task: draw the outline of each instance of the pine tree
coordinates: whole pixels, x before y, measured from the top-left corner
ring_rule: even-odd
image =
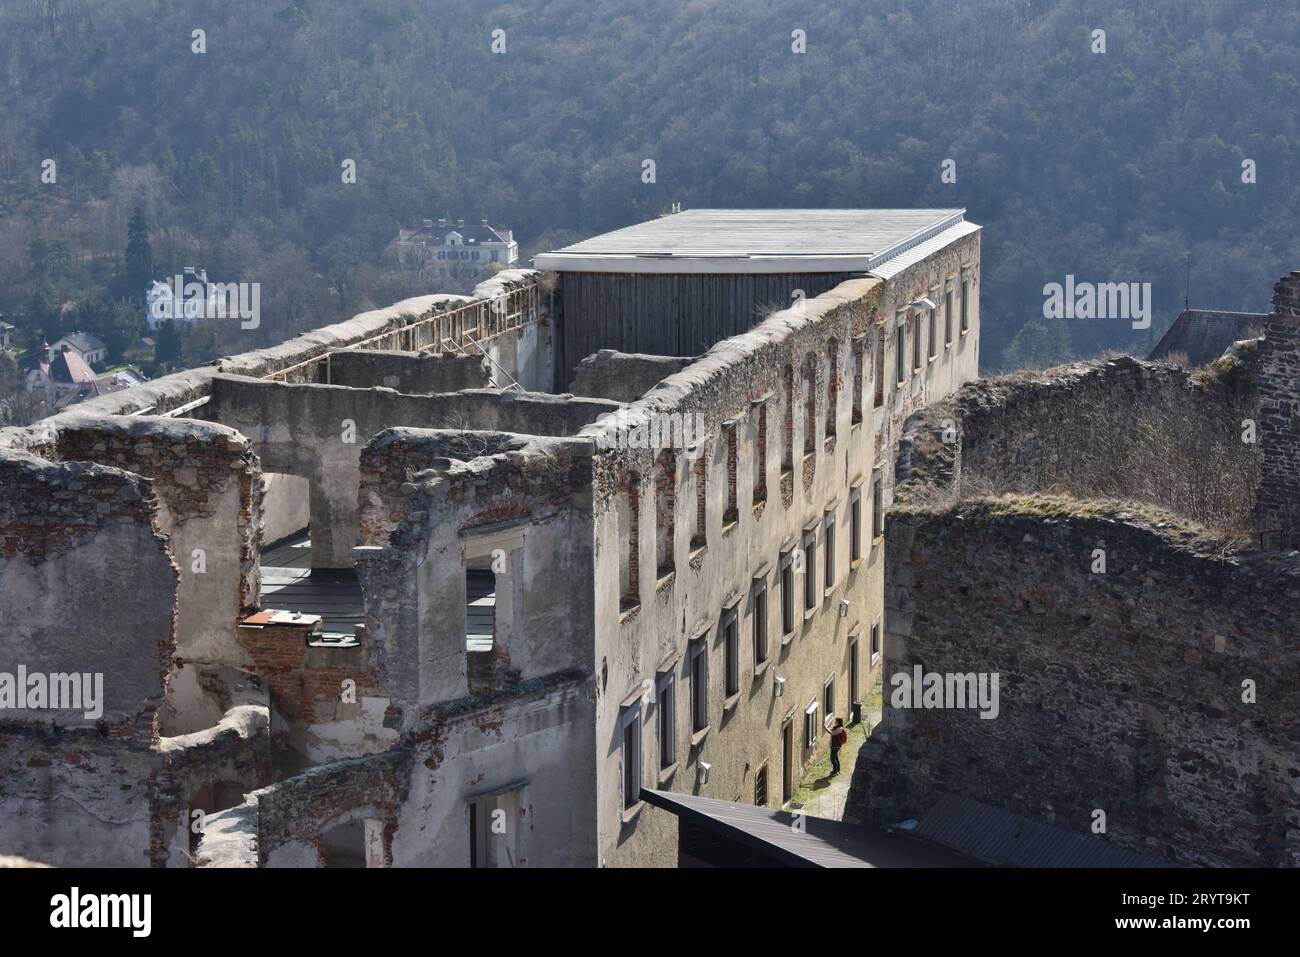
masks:
[[[132,301],[142,302],[147,284],[153,277],[153,262],[152,251],[149,239],[147,219],[142,205],[137,205],[128,223],[128,238],[126,250],[126,271],[127,293]]]

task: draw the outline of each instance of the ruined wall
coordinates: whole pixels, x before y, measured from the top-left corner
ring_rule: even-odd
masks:
[[[923,814],[940,793],[958,794],[1088,834],[1098,808],[1105,813],[1105,840],[1181,864],[1216,866],[1294,866],[1299,862],[1300,762],[1290,730],[1300,698],[1300,662],[1291,607],[1300,582],[1300,563],[1260,555],[1228,557],[1170,515],[1139,513],[1134,507],[1036,498],[1022,502],[964,502],[946,511],[901,507],[890,512],[887,529],[886,719],[862,754],[853,783],[852,810],[885,825]],[[920,665],[924,672],[999,674],[999,708],[995,719],[981,719],[974,710],[891,708],[892,676]],[[1105,573],[1095,572],[1098,549],[1104,550]]]
[[[600,397],[623,402],[635,402],[660,381],[693,363],[696,358],[621,353],[611,349],[603,349],[581,360],[569,389],[575,395]]]
[[[909,419],[900,448],[899,479],[938,483],[956,495],[975,495],[992,492],[1058,491],[1085,497],[1120,497],[1166,507],[1228,535],[1248,533],[1259,471],[1260,443],[1245,427],[1258,418],[1253,349],[1198,372],[1122,357],[1076,363],[1038,373],[1022,373],[973,383]]]
[[[1300,270],[1280,279],[1274,288],[1273,307],[1260,348],[1260,425],[1263,448],[1263,474],[1258,497],[1257,526],[1273,544],[1300,548]]]
[[[467,867],[471,861],[469,804],[474,803],[489,825],[482,829],[483,855],[499,866],[590,867],[596,864],[595,831],[594,704],[589,677],[580,672],[562,672],[522,683],[512,689],[441,704],[432,709],[430,728],[417,739],[407,799],[401,806],[393,848],[393,866]]]
[[[405,393],[420,394],[453,392],[465,389],[486,388],[492,384],[492,367],[486,357],[459,354],[409,353],[383,350],[354,349],[332,352],[327,364],[320,367],[323,383],[361,388],[384,387]]]
[[[888,279],[853,279],[820,296],[769,317],[751,331],[721,342],[632,404],[620,424],[659,414],[703,415],[703,469],[679,447],[666,459],[661,448],[630,448],[617,437],[618,416],[583,431],[601,446],[595,481],[598,825],[602,864],[674,866],[676,818],[643,806],[622,810],[622,717],[644,688],[671,674],[675,683],[676,763],[661,771],[657,704],[641,705],[641,785],[752,803],[756,773],[766,766],[769,804],[781,804],[782,726],[791,725],[794,784],[827,744],[823,731],[812,748],[804,744],[803,711],[834,676],[837,716],[848,716],[851,642],[857,639],[861,697],[870,688],[876,673],[870,655],[870,627],[882,612],[883,548],[872,543],[870,492],[873,473],[880,468],[887,501],[892,485],[891,452],[905,417],[978,374],[978,302],[971,302],[969,327],[900,385],[892,379],[895,323],[901,308],[967,269],[978,291],[979,238],[976,232]],[[815,538],[816,606],[806,614],[802,598],[806,572],[795,574],[796,626],[790,634],[781,634],[780,559],[802,545],[808,532]],[[703,635],[707,646],[709,727],[693,734],[690,706],[690,643]],[[740,689],[728,696],[724,685],[723,613],[733,606],[738,611]],[[769,659],[757,666],[752,648],[755,582],[766,584]],[[863,495],[862,558],[850,563],[850,495],[856,485]],[[659,570],[656,534],[671,514],[671,570]],[[823,566],[828,516],[835,529],[835,580],[828,589]],[[627,572],[622,566],[636,568],[636,596],[623,595]],[[656,469],[667,469],[665,502],[660,504]],[[696,783],[700,762],[712,765],[707,785]],[[753,446],[764,446],[765,464],[758,476]],[[885,375],[880,406],[874,404],[879,367]],[[784,696],[773,694],[777,675],[785,679]]]
[[[383,751],[395,745],[398,734],[385,723],[388,700],[377,684],[368,635],[362,628],[355,643],[340,647],[320,640],[305,626],[270,622],[268,612],[247,619],[237,630],[237,639],[253,663],[254,670],[268,686],[276,723],[273,743],[277,752],[277,766],[299,767]]]
[[[147,866],[161,836],[154,833],[150,811],[156,796],[154,777],[159,764],[152,751],[156,714],[164,693],[164,678],[174,647],[177,573],[156,523],[157,503],[146,480],[114,468],[73,463],[53,463],[10,448],[0,452],[0,673],[0,702],[0,761],[6,770],[0,781],[0,846],[32,858],[60,865]],[[83,697],[75,707],[53,707],[71,701],[37,696],[33,675],[87,675],[94,705]],[[19,668],[26,669],[25,687],[19,685]],[[10,699],[18,690],[33,695]]]
[[[467,559],[489,558],[497,572],[495,682],[504,687],[571,667],[590,667],[592,648],[591,586],[590,441],[492,433],[452,433],[396,428],[374,439],[363,452],[361,502],[366,545],[353,552],[366,603],[366,625],[374,643],[380,681],[401,713],[403,729],[416,727],[419,706],[466,697],[468,689],[465,617]]]
[[[387,428],[406,425],[423,428],[500,430],[545,435],[575,434],[582,426],[618,406],[605,400],[486,390],[434,395],[408,395],[381,389],[358,389],[341,386],[282,383],[219,375],[212,381],[212,399],[204,413],[250,438],[266,471],[290,473],[311,481],[312,564],[314,568],[351,568],[351,549],[357,542],[358,461],[361,449],[368,439]]]

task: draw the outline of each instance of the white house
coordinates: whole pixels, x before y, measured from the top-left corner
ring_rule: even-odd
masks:
[[[78,331],[69,333],[46,347],[47,360],[51,362],[67,348],[78,355],[88,365],[93,365],[101,362],[107,357],[107,346],[93,334]]]
[[[518,262],[518,247],[511,230],[492,226],[484,219],[476,226],[467,226],[462,219],[453,224],[444,218],[439,220],[425,219],[420,226],[400,229],[395,245],[400,266],[448,277],[485,275],[495,263],[507,268]]]
[[[146,320],[149,330],[157,330],[169,319],[182,323],[192,323],[200,320],[234,315],[230,301],[230,284],[209,283],[205,269],[185,267],[182,274],[174,277],[169,281],[153,280],[145,290]]]

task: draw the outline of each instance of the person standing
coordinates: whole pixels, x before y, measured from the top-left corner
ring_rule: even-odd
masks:
[[[841,769],[839,757],[840,748],[847,742],[848,734],[842,718],[836,718],[833,726],[830,730],[831,739],[830,750],[832,768],[831,776],[839,774]]]

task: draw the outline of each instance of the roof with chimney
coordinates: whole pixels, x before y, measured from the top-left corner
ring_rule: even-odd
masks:
[[[64,347],[62,351],[56,354],[49,366],[49,375],[54,382],[62,384],[74,384],[78,385],[96,382],[97,376],[80,354],[68,347]]]
[[[492,226],[484,219],[478,225],[466,224],[462,221],[452,223],[446,220],[433,221],[426,220],[419,226],[401,229],[398,241],[439,245],[445,245],[447,237],[454,233],[460,237],[463,244],[470,247],[488,244],[508,244],[513,242],[512,230]]]
[[[55,346],[66,343],[79,353],[83,354],[105,349],[105,344],[94,335],[86,332],[79,331],[69,333],[56,342]]]

